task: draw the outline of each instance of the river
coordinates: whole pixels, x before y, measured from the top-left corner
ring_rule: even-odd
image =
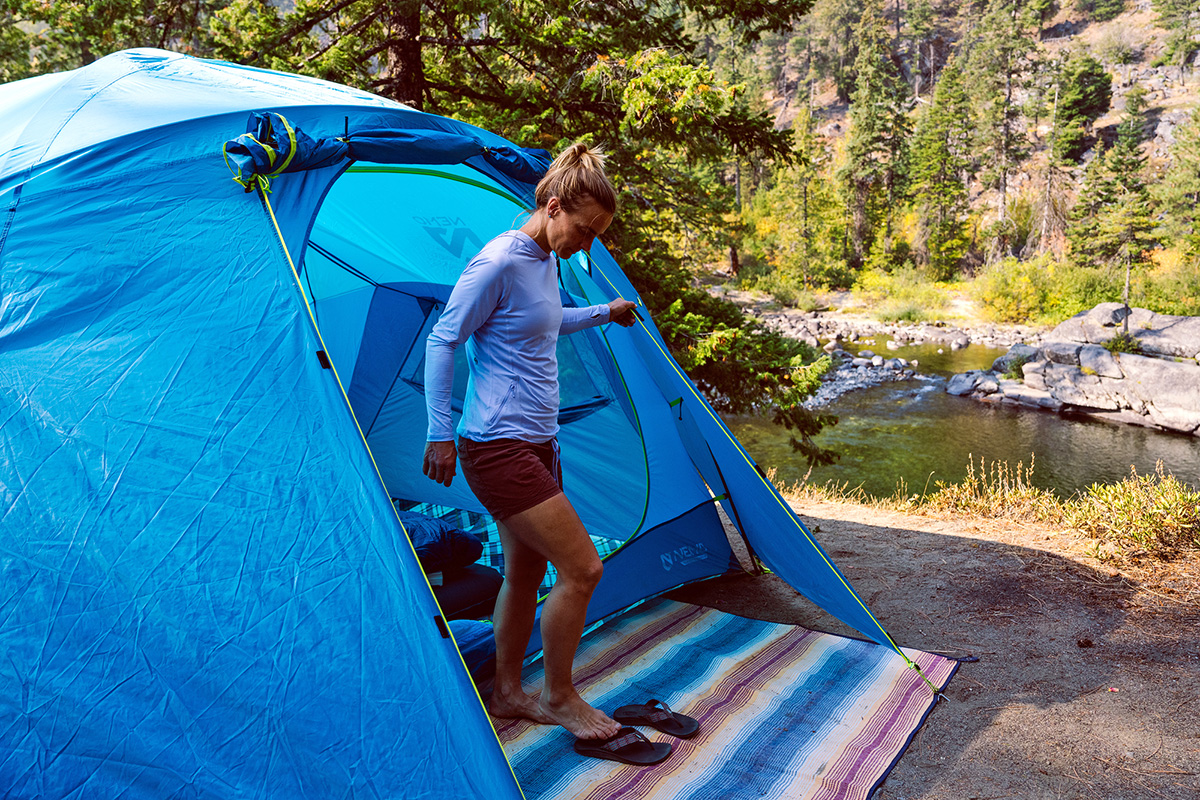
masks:
[[[945,394],[946,378],[955,373],[987,368],[1006,351],[974,344],[957,351],[936,343],[887,351],[882,340],[869,348],[882,355],[919,360],[919,371],[937,380],[890,383],[842,395],[824,409],[839,416],[839,423],[818,435],[817,442],[842,454],[837,464],[815,468],[808,480],[813,483],[843,483],[876,498],[893,495],[902,480],[909,495],[935,490],[937,481],[955,483],[966,477],[968,462],[974,462],[978,474],[980,461],[1034,464],[1031,483],[1065,498],[1095,483],[1116,483],[1129,476],[1131,465],[1141,474],[1151,473],[1160,459],[1167,471],[1200,488],[1200,437],[1171,434],[1137,426],[1108,423],[1005,405],[993,405]],[[803,479],[808,468],[805,460],[792,452],[787,431],[765,419],[740,417],[729,420],[730,427],[762,468],[777,470],[777,479],[789,484]]]

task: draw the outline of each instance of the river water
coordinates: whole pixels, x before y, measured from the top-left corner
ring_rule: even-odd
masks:
[[[1034,466],[1030,482],[1065,498],[1095,483],[1116,483],[1129,476],[1131,465],[1141,474],[1151,473],[1160,459],[1167,471],[1200,488],[1200,437],[1170,434],[1136,426],[1107,423],[1007,405],[993,405],[945,394],[946,380],[951,374],[985,368],[1006,351],[975,344],[954,352],[947,345],[929,344],[887,351],[881,339],[869,348],[880,354],[919,360],[918,371],[937,380],[890,383],[842,395],[824,409],[839,416],[838,424],[820,433],[816,442],[841,453],[838,463],[813,469],[810,483],[845,483],[875,497],[891,496],[903,480],[908,495],[933,491],[938,481],[954,483],[964,479],[971,461],[978,476],[980,459]],[[804,479],[808,464],[791,450],[788,432],[768,420],[742,417],[729,420],[730,427],[763,469],[777,469],[777,479],[789,484]]]

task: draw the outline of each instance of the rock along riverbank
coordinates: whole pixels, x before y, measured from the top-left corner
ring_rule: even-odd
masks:
[[[1012,403],[1058,412],[1073,412],[1108,421],[1140,425],[1200,437],[1200,318],[1164,315],[1118,303],[1105,303],[1061,323],[1038,343],[1016,343],[987,370],[953,375],[946,388],[950,394],[971,396],[986,402]],[[1127,331],[1136,352],[1113,352],[1104,345]]]
[[[883,322],[864,315],[839,310],[807,311],[783,307],[748,292],[713,286],[712,293],[739,305],[744,313],[783,335],[823,348],[834,361],[833,367],[826,375],[819,390],[803,404],[810,409],[822,407],[848,392],[896,381],[937,381],[941,378],[920,372],[918,361],[888,356],[876,350],[892,351],[907,346],[935,344],[955,351],[974,343],[1001,349],[1019,343],[1040,343],[1046,331],[1037,327],[938,321],[921,323]]]

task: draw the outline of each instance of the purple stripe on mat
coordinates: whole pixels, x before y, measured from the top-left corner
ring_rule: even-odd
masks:
[[[936,701],[930,689],[910,667],[905,667],[912,676],[908,688],[898,695],[892,693],[886,703],[894,707],[888,715],[875,715],[868,726],[861,731],[844,749],[841,757],[821,778],[819,791],[813,795],[812,800],[842,800],[851,796],[843,793],[847,785],[855,785],[848,779],[870,765],[876,771],[884,767],[894,760],[895,746],[880,750],[887,738],[896,736],[896,728],[900,721],[907,717],[920,719],[924,711]],[[870,786],[860,788],[867,790],[860,796],[867,797],[878,779],[874,779]],[[926,701],[918,702],[917,698],[923,692],[929,695]],[[904,730],[911,730],[915,721],[904,725]],[[886,761],[878,756],[886,756]]]

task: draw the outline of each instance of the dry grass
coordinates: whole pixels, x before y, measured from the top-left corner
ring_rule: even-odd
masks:
[[[903,484],[888,498],[872,498],[859,487],[833,483],[817,484],[802,482],[780,489],[788,499],[800,503],[823,502],[853,503],[873,508],[928,516],[951,517],[960,516],[1042,524],[1071,530],[1095,539],[1094,553],[1101,558],[1139,557],[1145,555],[1159,559],[1169,559],[1200,552],[1200,493],[1166,471],[1160,461],[1153,475],[1139,475],[1132,466],[1130,477],[1116,484],[1094,484],[1085,491],[1064,500],[1032,483],[1034,460],[1026,467],[1023,463],[991,462],[971,457],[965,478],[957,483],[938,482],[933,491],[926,494],[911,493]]]

